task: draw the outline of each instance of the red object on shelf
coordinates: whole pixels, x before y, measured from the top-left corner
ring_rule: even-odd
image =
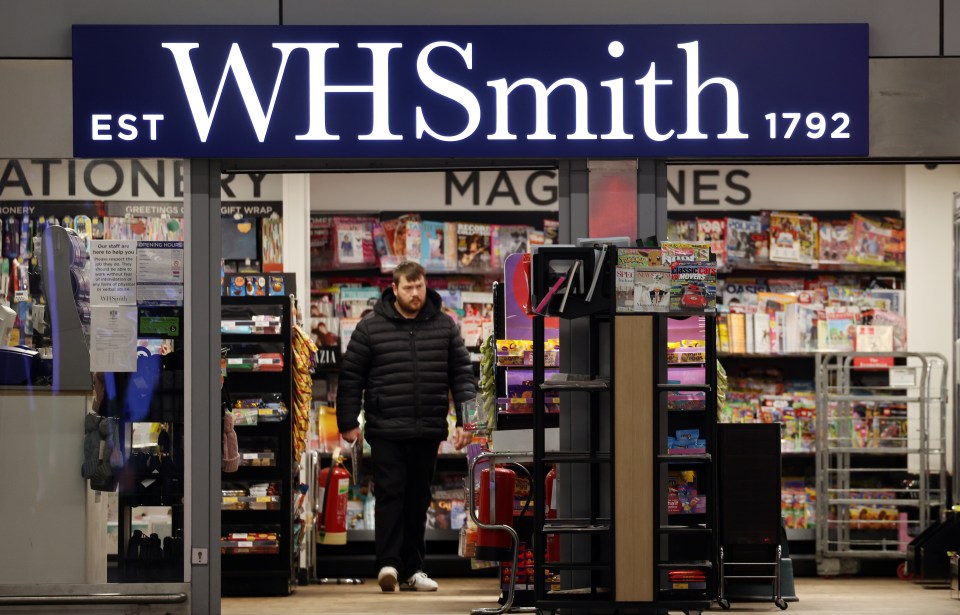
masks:
[[[706,582],[706,576],[703,571],[695,569],[681,569],[668,572],[668,579],[671,583],[688,582]]]
[[[855,357],[853,363],[853,367],[866,370],[871,369],[883,370],[888,368],[894,366],[894,357]]]

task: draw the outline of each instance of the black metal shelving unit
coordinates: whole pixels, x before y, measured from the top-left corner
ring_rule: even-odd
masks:
[[[709,608],[716,591],[717,518],[716,513],[716,372],[715,317],[712,313],[692,312],[616,314],[611,291],[615,286],[616,251],[608,251],[598,293],[590,304],[571,295],[563,318],[586,318],[589,322],[589,356],[586,368],[591,379],[608,378],[607,388],[571,387],[560,412],[589,412],[588,450],[549,452],[545,450],[544,387],[544,366],[541,354],[534,352],[533,481],[534,511],[535,605],[541,612],[562,609],[630,609],[645,613],[664,613],[669,610],[696,614]],[[636,489],[618,493],[617,469],[633,474],[633,469],[618,466],[618,412],[636,411],[636,407],[617,409],[618,387],[641,387],[653,416],[646,419],[647,432],[632,434],[638,449],[644,449],[650,476],[640,476]],[[669,384],[667,376],[668,320],[703,316],[705,320],[705,384]],[[545,472],[549,463],[586,464],[589,468],[589,516],[576,519],[545,519]],[[697,493],[706,500],[702,514],[670,514],[668,510],[669,472],[673,469],[697,470]],[[635,375],[624,372],[617,382],[618,321],[627,333],[634,324],[648,327],[650,346],[633,359],[648,364]],[[632,582],[633,571],[618,571],[618,550],[632,549],[631,539],[649,549],[647,567],[639,573],[647,593],[627,592],[617,595],[622,584]],[[589,542],[587,562],[582,548],[572,561],[546,562],[546,536],[551,533],[573,535],[582,534]],[[676,428],[699,427],[707,452],[694,455],[667,454],[667,432]],[[667,394],[679,392],[704,392],[703,407],[697,410],[668,410]],[[626,503],[652,522],[648,534],[638,538],[636,530],[616,514]],[[681,570],[704,572],[703,584],[671,582],[669,572]],[[534,316],[533,348],[542,348],[544,332],[543,316]],[[561,571],[561,588],[546,588],[546,574]],[[555,255],[559,258],[581,258],[583,251]],[[543,280],[535,288],[535,294],[543,295]],[[550,249],[540,251],[541,258],[550,259]],[[602,436],[605,419],[609,421],[608,433]],[[547,266],[535,257],[534,268]],[[593,271],[592,262],[584,261],[587,272]],[[603,515],[607,498],[611,514]],[[558,313],[552,303],[547,314]],[[635,505],[629,502],[642,491]],[[627,575],[618,583],[618,573]]]
[[[257,398],[270,394],[277,395],[289,412],[279,421],[261,421],[254,425],[239,425],[235,427],[241,451],[267,446],[274,455],[274,465],[256,466],[243,465],[235,472],[222,474],[222,483],[244,485],[271,483],[278,486],[277,501],[270,496],[257,497],[250,503],[267,509],[224,509],[221,513],[222,537],[232,533],[276,533],[276,553],[257,552],[252,540],[240,541],[222,550],[222,596],[267,595],[289,595],[296,584],[298,566],[293,557],[293,510],[294,488],[298,482],[298,468],[292,459],[292,329],[291,298],[287,296],[269,297],[222,297],[221,317],[242,317],[267,314],[280,316],[280,334],[224,333],[221,338],[230,358],[238,351],[245,353],[261,349],[280,353],[283,362],[282,371],[228,371],[224,386],[232,399]],[[235,503],[229,495],[221,499],[227,505]]]

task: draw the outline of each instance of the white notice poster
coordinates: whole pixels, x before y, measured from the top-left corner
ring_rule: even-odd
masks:
[[[137,306],[109,306],[91,306],[90,341],[90,369],[94,372],[135,372],[137,367]]]
[[[136,261],[137,253],[136,240],[92,240],[90,249],[91,263],[91,273],[90,304],[95,305],[135,305],[137,276]]]
[[[184,254],[183,242],[141,241],[137,243],[137,304],[142,305],[183,305]]]

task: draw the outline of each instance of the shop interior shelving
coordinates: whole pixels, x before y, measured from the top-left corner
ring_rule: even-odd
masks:
[[[804,570],[813,570],[815,555],[816,518],[814,512],[816,504],[815,445],[808,450],[789,442],[783,442],[783,495],[788,500],[794,498],[794,502],[788,506],[785,521],[790,556],[796,566],[802,566]],[[794,278],[812,280],[820,276],[853,276],[864,286],[873,282],[899,289],[905,288],[905,267],[863,265],[855,263],[823,263],[755,262],[733,259],[718,270],[718,304],[721,289],[727,280]],[[817,358],[822,352],[760,353],[735,353],[718,349],[717,355],[729,377],[768,370],[778,372],[785,381],[802,381],[812,385],[815,379]],[[670,212],[670,220],[694,220],[698,217],[709,218],[744,218],[761,212],[739,212],[728,209],[721,209],[714,212]],[[795,212],[803,214],[810,214],[822,221],[849,219],[854,210]],[[900,212],[887,211],[855,210],[870,218],[898,217]],[[817,437],[808,430],[807,441],[812,443]],[[809,402],[813,404],[813,391],[811,386]],[[812,430],[814,419],[806,421]],[[802,527],[794,527],[794,523],[799,521]]]
[[[228,363],[224,389],[235,404],[244,400],[262,400],[273,406],[250,410],[257,418],[255,424],[239,424],[235,427],[242,464],[236,472],[222,474],[223,491],[221,520],[222,595],[286,595],[291,593],[295,582],[298,564],[293,557],[293,519],[292,506],[298,470],[292,459],[292,359],[291,298],[286,296],[273,297],[222,297],[222,344],[227,350]],[[266,369],[232,369],[232,360],[248,360],[263,352],[282,361]],[[287,410],[285,414],[275,412],[278,403]]]

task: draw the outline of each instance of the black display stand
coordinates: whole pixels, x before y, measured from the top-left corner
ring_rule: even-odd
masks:
[[[720,492],[719,531],[721,554],[719,603],[722,608],[729,608],[731,602],[773,602],[781,609],[787,608],[786,602],[798,600],[794,594],[792,569],[785,543],[779,500],[781,481],[780,423],[768,424],[723,424],[718,426],[720,448],[718,462]]]
[[[248,356],[268,352],[280,353],[283,362],[282,371],[232,371],[228,368],[224,389],[232,400],[277,396],[288,411],[283,420],[235,426],[240,451],[269,450],[274,453],[275,465],[241,465],[237,472],[222,474],[224,489],[229,484],[247,485],[271,483],[279,487],[276,500],[259,497],[242,498],[248,506],[239,510],[234,496],[224,496],[221,517],[221,534],[225,537],[230,533],[277,533],[276,553],[261,552],[258,541],[233,541],[239,544],[222,549],[222,596],[278,595],[290,595],[296,584],[298,564],[293,557],[293,490],[298,481],[298,468],[292,458],[292,329],[291,300],[289,296],[271,297],[222,297],[222,318],[251,318],[267,314],[281,316],[280,332],[275,334],[243,333],[222,334],[221,339],[229,357]],[[246,542],[254,543],[247,548]]]
[[[552,285],[551,277],[575,259],[582,260],[586,283],[570,288],[568,297],[556,296],[546,304],[544,315],[589,320],[588,363],[582,382],[545,383],[542,353],[534,352],[534,509],[535,605],[542,612],[562,609],[617,610],[654,614],[680,610],[691,615],[708,609],[716,593],[716,388],[715,316],[704,312],[616,314],[614,301],[616,249],[610,248],[597,268],[595,248],[557,248],[540,249],[533,257],[534,301],[538,303]],[[670,384],[667,377],[667,343],[669,318],[705,317],[705,384]],[[586,464],[590,470],[589,513],[586,518],[545,520],[545,472],[549,464]],[[570,392],[560,411],[581,414],[590,431],[587,450],[546,451],[544,433],[544,389]],[[667,448],[667,433],[696,426],[706,443],[703,454],[673,455]],[[696,471],[696,493],[702,505],[678,510],[676,471]],[[546,562],[546,537],[552,533],[573,544],[562,547],[561,561]],[[702,393],[702,402],[696,409],[671,407],[671,393]],[[543,315],[534,317],[533,348],[543,348]],[[547,587],[546,575],[561,573],[560,586]],[[593,296],[587,301],[594,272],[599,276]]]

